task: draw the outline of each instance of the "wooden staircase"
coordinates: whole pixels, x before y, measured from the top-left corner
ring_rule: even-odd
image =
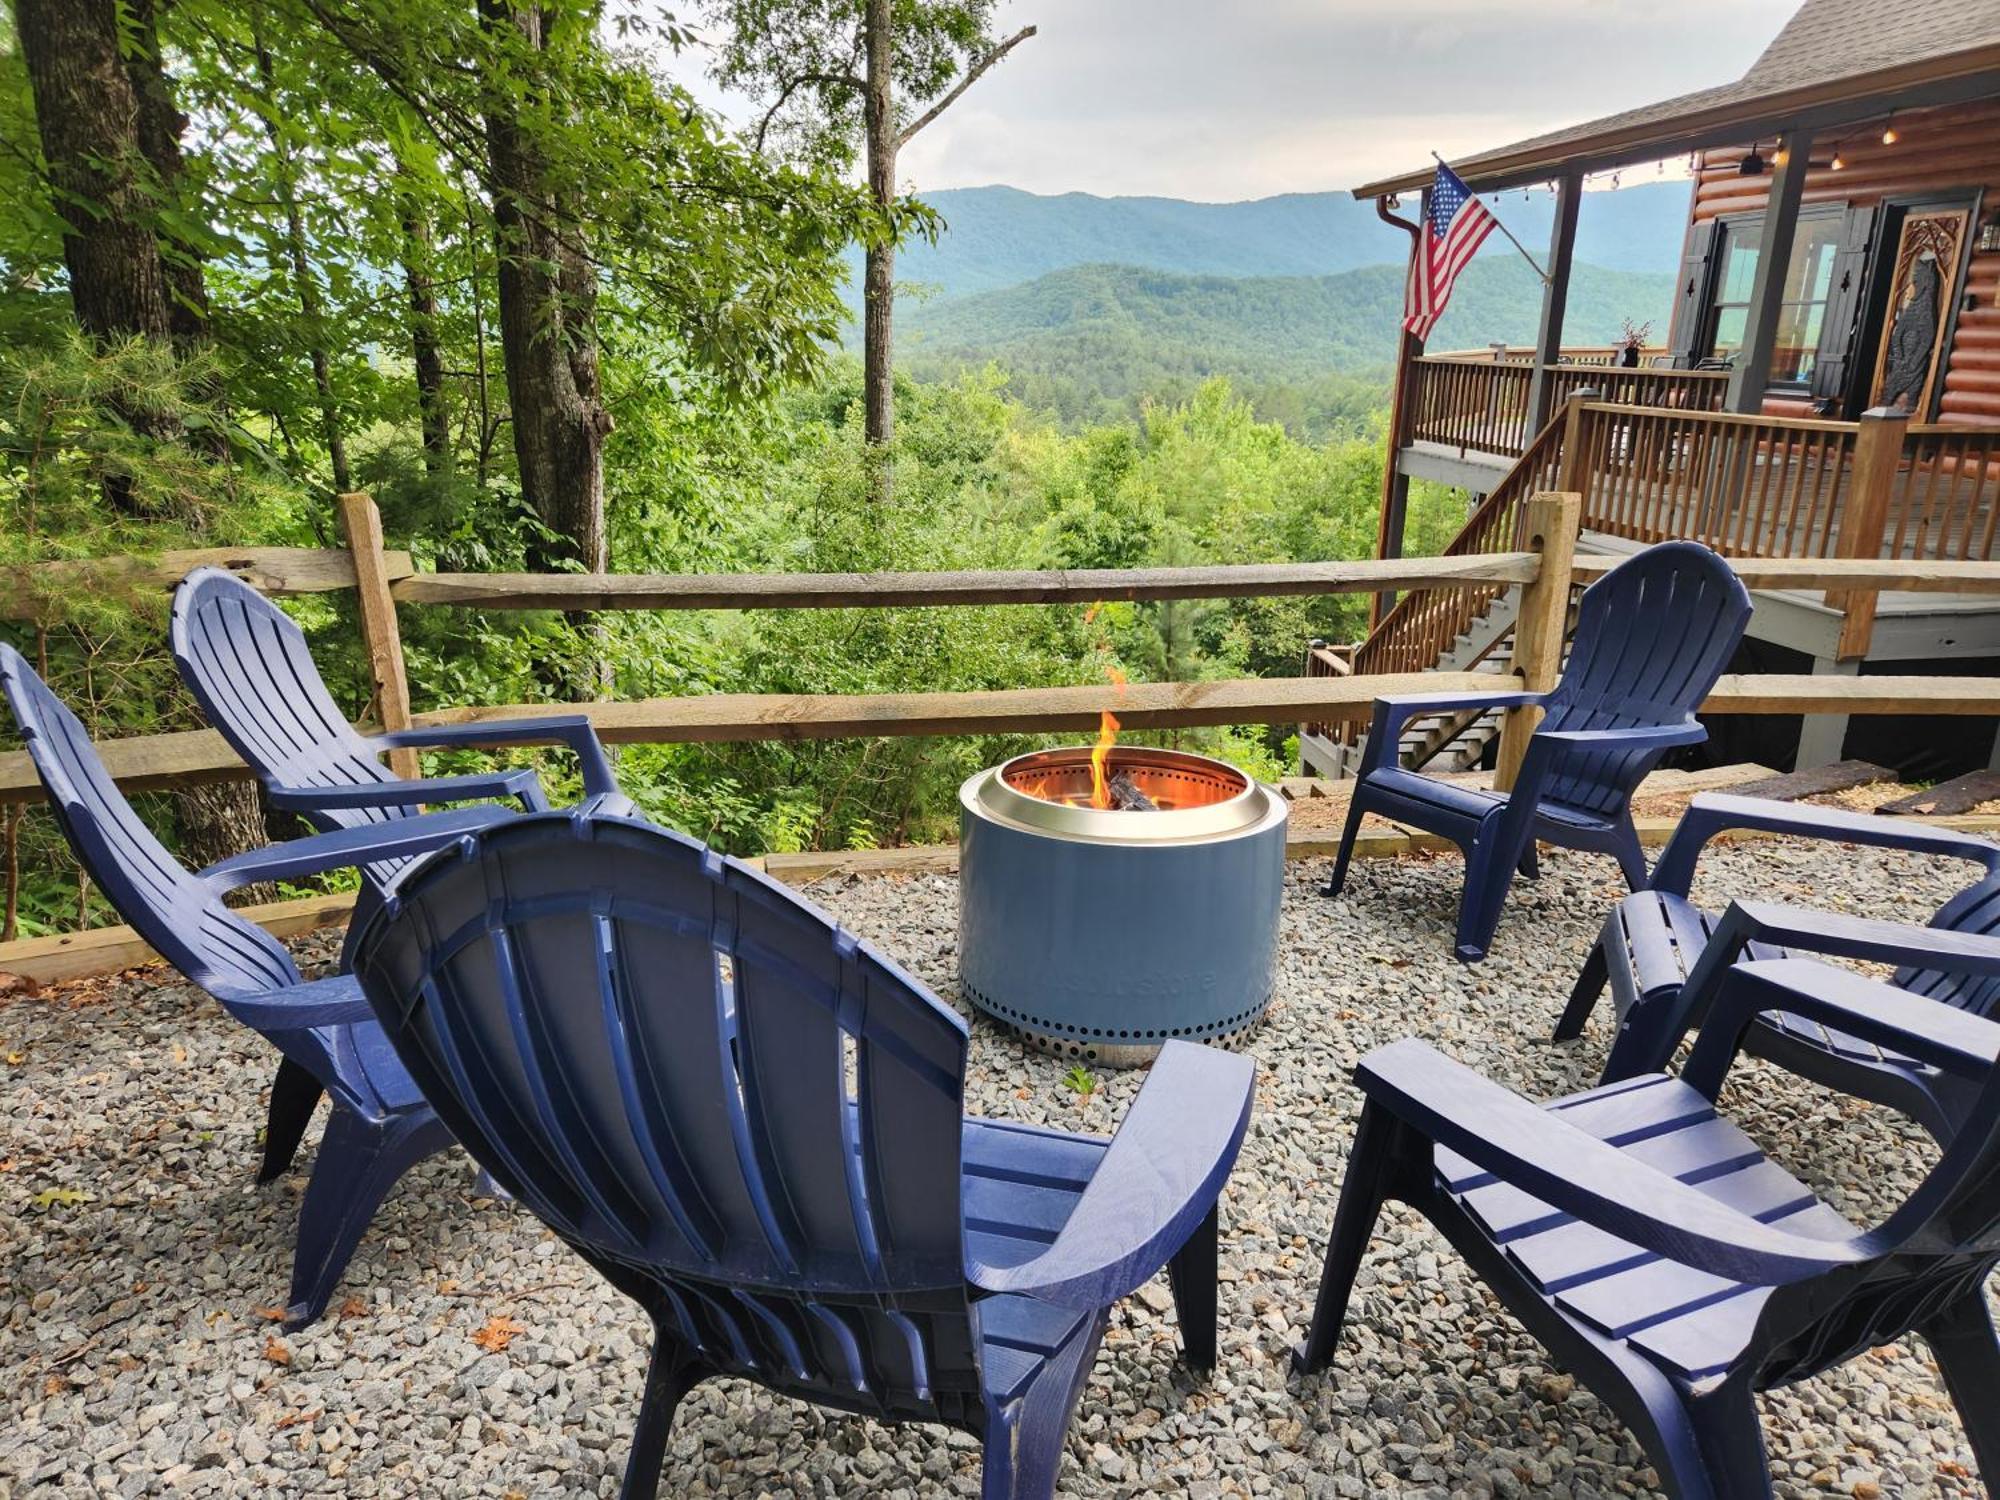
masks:
[[[1510,675],[1517,594],[1497,585],[1467,585],[1417,590],[1403,596],[1342,664],[1355,675],[1440,669]],[[1447,557],[1516,550],[1524,544],[1518,533],[1526,503],[1534,494],[1557,486],[1565,419],[1560,411],[1537,435],[1443,551]],[[1500,715],[1491,712],[1440,715],[1411,721],[1398,744],[1399,760],[1410,769],[1435,764],[1446,770],[1473,768],[1499,731]],[[1302,754],[1321,773],[1342,777],[1356,775],[1366,747],[1366,728],[1356,725],[1306,726]],[[1328,665],[1321,653],[1308,653],[1308,676]]]

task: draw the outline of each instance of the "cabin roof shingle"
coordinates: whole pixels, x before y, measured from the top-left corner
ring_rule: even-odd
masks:
[[[1806,0],[1742,78],[1551,132],[1454,161],[1454,170],[1477,189],[1510,186],[1555,175],[1573,163],[1640,159],[1708,144],[1773,134],[1789,111],[1887,107],[1899,90],[2000,70],[2000,7],[1991,0],[1903,0],[1891,10],[1876,0]],[[1433,170],[1427,167],[1354,189],[1358,199],[1404,191],[1429,183]]]

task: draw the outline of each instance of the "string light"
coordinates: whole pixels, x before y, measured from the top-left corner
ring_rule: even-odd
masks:
[[[1889,116],[1881,137],[1882,145],[1887,146],[1893,146],[1899,141],[1899,135],[1893,124],[1893,110]]]
[[[1837,144],[1830,165],[1830,170],[1839,171],[1844,169],[1846,164],[1841,154],[1841,149]]]

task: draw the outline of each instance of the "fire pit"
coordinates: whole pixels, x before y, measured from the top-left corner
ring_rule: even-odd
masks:
[[[969,1001],[1038,1048],[1112,1067],[1146,1063],[1170,1037],[1227,1043],[1259,1021],[1270,999],[1281,893],[1287,809],[1281,797],[1225,763],[1185,752],[1101,743],[1095,750],[1083,746],[1031,753],[973,776],[961,787],[960,960],[963,988]]]

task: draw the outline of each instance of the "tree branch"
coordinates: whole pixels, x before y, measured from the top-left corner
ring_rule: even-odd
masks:
[[[765,112],[756,128],[753,149],[762,155],[768,129],[794,92],[805,84],[814,83],[859,91],[865,87],[861,79],[850,73],[828,73],[808,72],[791,78],[784,83],[775,100]]]
[[[899,149],[906,144],[921,130],[936,119],[973,85],[982,75],[1001,60],[1018,44],[1037,34],[1038,27],[1030,24],[1000,44],[970,67],[965,76],[933,106],[898,134],[896,144]]]

